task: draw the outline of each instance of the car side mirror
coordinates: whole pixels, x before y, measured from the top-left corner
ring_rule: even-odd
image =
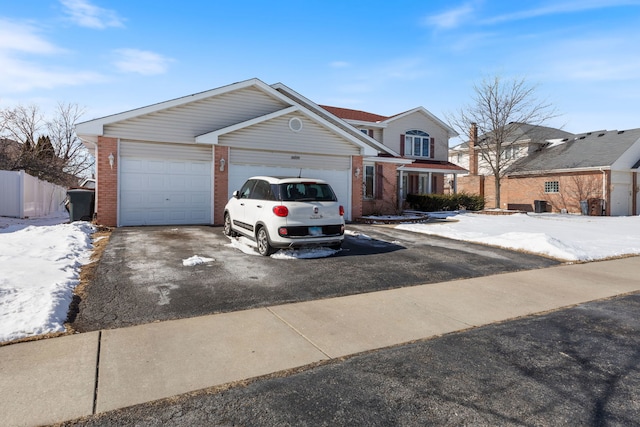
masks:
[[[239,199],[239,194],[240,194],[238,190],[237,190],[233,192],[232,195],[235,198]]]

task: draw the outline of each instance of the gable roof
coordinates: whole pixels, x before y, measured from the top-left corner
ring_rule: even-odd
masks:
[[[367,122],[378,123],[387,120],[389,117],[367,112],[363,111],[331,106],[320,105],[320,107],[328,111],[337,117],[345,120],[362,121]]]
[[[544,145],[553,140],[560,140],[574,137],[574,134],[560,129],[544,126],[513,122],[508,125],[513,126],[510,130],[505,146],[513,143],[528,142]],[[469,140],[450,148],[450,150],[459,151],[467,151],[469,146]],[[477,136],[479,141],[486,139],[491,132]]]
[[[296,93],[291,90],[285,91],[278,90],[275,86],[269,85],[256,78],[254,78],[214,89],[158,103],[112,115],[83,122],[76,125],[76,132],[83,141],[95,143],[98,135],[104,135],[105,126],[166,111],[170,109],[205,100],[249,88],[257,89],[270,97],[279,101],[282,105],[280,109],[269,114],[242,120],[236,123],[195,135],[189,134],[189,140],[193,139],[193,143],[216,143],[219,135],[226,133],[295,111],[298,111],[312,120],[340,135],[362,149],[372,149],[388,153],[393,153],[373,139],[367,138],[360,132],[353,132],[317,113],[287,93]],[[283,88],[287,87],[279,84]]]
[[[514,163],[508,170],[509,175],[527,174],[552,171],[574,169],[595,169],[600,168],[609,169],[628,150],[636,143],[640,144],[640,128],[621,131],[599,131],[576,135],[572,138],[566,138],[544,149],[538,151]]]
[[[328,111],[341,119],[349,121],[370,123],[383,126],[391,122],[402,118],[414,113],[419,112],[423,114],[435,122],[446,130],[449,137],[459,136],[457,132],[437,117],[423,107],[418,107],[390,116],[384,116],[368,112],[338,107],[326,106],[319,106]]]

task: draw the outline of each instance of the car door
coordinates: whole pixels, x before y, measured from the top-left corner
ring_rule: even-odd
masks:
[[[255,232],[254,228],[256,223],[268,220],[267,216],[270,216],[273,198],[270,184],[264,180],[257,180],[248,199],[245,206],[245,218],[247,222],[252,225],[252,231]]]
[[[250,213],[251,209],[251,205],[249,206],[249,210],[247,210],[247,203],[251,201],[250,197],[257,180],[251,179],[246,181],[239,191],[236,198],[231,205],[232,207],[229,211],[233,225],[233,228],[237,231],[247,234],[252,235],[253,231],[253,223],[247,218],[254,216]]]

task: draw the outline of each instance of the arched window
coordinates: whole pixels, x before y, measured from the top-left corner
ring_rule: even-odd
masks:
[[[404,154],[408,156],[421,157],[430,157],[431,143],[432,138],[426,132],[418,130],[410,130],[405,133],[404,140]]]

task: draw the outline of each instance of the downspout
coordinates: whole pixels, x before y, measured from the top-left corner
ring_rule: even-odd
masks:
[[[602,181],[602,186],[603,206],[603,213],[606,213],[606,209],[608,204],[607,201],[607,194],[608,194],[607,190],[607,186],[606,171],[605,171],[601,168],[599,168],[599,171],[603,174]]]

